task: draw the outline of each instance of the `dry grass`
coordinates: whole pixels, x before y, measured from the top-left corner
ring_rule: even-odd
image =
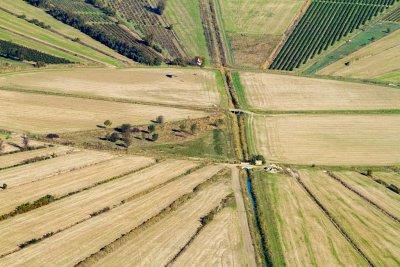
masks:
[[[138,226],[161,211],[182,195],[189,193],[199,184],[205,181],[216,173],[221,167],[208,167],[176,180],[154,191],[134,200],[128,202],[107,212],[92,218],[56,235],[44,240],[38,244],[27,248],[0,259],[0,265],[12,266],[29,264],[35,266],[35,265],[50,264],[54,266],[71,266],[76,264],[102,248]],[[162,174],[169,174],[168,170],[161,168],[160,173],[157,177],[160,178]],[[131,191],[138,186],[130,186]],[[175,161],[175,168],[179,163]],[[115,192],[117,196],[119,192]]]
[[[384,186],[376,182],[372,179],[358,173],[352,172],[336,172],[333,174],[337,175],[340,179],[346,183],[352,188],[363,195],[391,214],[400,219],[400,195],[395,193]]]
[[[8,189],[0,194],[0,214],[5,214],[10,212],[16,208],[17,206],[27,202],[32,202],[46,195],[51,195],[57,198],[93,185],[99,182],[131,172],[140,169],[153,163],[155,161],[151,158],[139,157],[119,157],[77,170],[53,176],[49,178]]]
[[[394,115],[327,115],[303,116],[290,115],[286,116],[255,116],[251,122],[253,127],[255,147],[257,151],[264,155],[269,161],[302,164],[343,165],[387,165],[400,163],[400,116]]]
[[[328,80],[313,79],[307,78],[282,75],[255,73],[245,73],[240,73],[241,80],[245,88],[246,98],[249,104],[254,108],[268,110],[277,110],[281,111],[288,110],[355,110],[378,109],[400,109],[400,90],[378,86]]]
[[[134,234],[120,246],[116,245],[113,251],[107,254],[104,258],[93,264],[95,266],[120,266],[124,265],[147,266],[165,266],[180,250],[190,239],[196,232],[200,225],[200,218],[208,213],[220,203],[221,199],[225,197],[229,191],[229,186],[223,183],[219,183],[201,191],[177,210],[169,214],[161,220],[139,231]],[[191,254],[193,263],[198,262]]]
[[[102,209],[106,207],[112,207],[119,204],[124,200],[146,190],[150,189],[184,173],[189,169],[197,165],[187,161],[167,161],[133,174],[123,177],[112,182],[101,185],[94,188],[39,208],[28,213],[23,214],[1,222],[0,223],[1,240],[8,240],[0,243],[0,249],[3,253],[10,252],[23,242],[31,239],[40,237],[49,232],[54,232],[58,230],[67,228],[81,221],[89,219],[91,213]],[[41,252],[46,253],[46,250]]]
[[[397,266],[399,261],[400,249],[400,225],[393,220],[384,215],[380,211],[358,196],[349,190],[345,188],[339,183],[320,171],[307,171],[303,170],[299,172],[303,181],[329,211],[338,222],[347,232],[354,241],[360,248],[371,260],[375,266]]]
[[[240,227],[238,224],[239,219],[236,211],[228,208],[223,210],[215,216],[213,220],[207,225],[183,254],[178,258],[173,266],[248,266],[247,262],[247,258],[244,254],[243,245],[241,239],[241,232]]]
[[[123,103],[66,97],[45,95],[38,95],[18,92],[0,91],[0,104],[2,107],[0,110],[0,127],[15,130],[29,131],[37,133],[64,132],[95,129],[97,124],[101,124],[108,119],[112,121],[114,125],[119,125],[123,123],[140,124],[146,124],[160,115],[165,116],[166,120],[170,121],[184,119],[188,117],[193,118],[206,117],[207,113],[199,111],[166,107]]]
[[[50,147],[42,149],[34,150],[18,153],[11,154],[9,155],[5,155],[1,157],[0,165],[0,169],[9,167],[17,165],[22,163],[23,161],[35,158],[36,157],[44,157],[54,155],[59,156],[72,152],[72,149],[68,147],[62,146],[58,146],[54,147]]]
[[[357,78],[368,79],[375,79],[390,82],[400,82],[400,68],[398,63],[400,60],[400,30],[397,31],[381,39],[366,46],[344,58],[318,71],[317,74]],[[346,62],[350,62],[349,66],[344,65]]]
[[[384,181],[388,184],[392,184],[400,188],[400,177],[399,173],[395,174],[397,173],[378,172],[374,172],[373,177],[374,175],[374,178],[380,179]]]
[[[171,104],[175,105],[207,107],[220,104],[220,98],[216,83],[215,73],[210,71],[174,69],[81,69],[62,71],[50,71],[26,73],[13,75],[8,75],[0,77],[0,86],[23,88],[32,90],[84,95],[85,96],[97,96],[114,98],[153,103]],[[166,76],[166,75],[173,75],[172,79]]]
[[[334,226],[322,211],[311,199],[307,194],[293,178],[280,174],[274,175],[265,175],[257,177],[257,185],[261,193],[258,199],[270,202],[268,205],[259,204],[260,212],[266,216],[274,216],[271,220],[275,221],[277,230],[275,236],[272,235],[272,229],[269,230],[272,236],[266,236],[267,239],[271,237],[271,241],[280,242],[280,246],[275,245],[267,249],[272,249],[276,247],[281,247],[284,261],[287,266],[364,266],[367,264],[363,260]],[[265,229],[272,228],[265,220]],[[274,211],[266,210],[268,207]]]
[[[81,168],[108,160],[112,159],[114,156],[110,154],[91,151],[81,151],[74,153],[43,161],[41,161],[21,166],[0,171],[0,183],[6,183],[9,189],[10,188],[30,183],[43,179],[45,179],[58,174]]]

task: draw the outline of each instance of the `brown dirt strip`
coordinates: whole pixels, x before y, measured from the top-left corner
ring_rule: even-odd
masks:
[[[132,201],[127,202],[114,209],[96,216],[61,233],[50,237],[36,244],[0,259],[0,265],[7,265],[7,266],[28,264],[33,265],[40,265],[44,263],[50,263],[55,266],[66,265],[71,266],[76,264],[127,233],[128,233],[152,217],[158,214],[164,209],[169,207],[172,203],[183,195],[190,193],[196,186],[211,178],[204,175],[196,175],[196,172],[169,183],[165,186]]]
[[[327,173],[329,177],[333,178],[336,181],[343,185],[343,186],[357,195],[379,210],[384,214],[398,223],[400,223],[400,219],[386,210],[382,207],[352,187],[347,183],[341,179],[336,175],[331,172],[328,171]]]
[[[370,266],[373,267],[375,266],[371,260],[369,258],[361,249],[350,236],[347,232],[338,222],[328,210],[317,198],[311,191],[303,182],[299,174],[290,169],[287,169],[288,174],[296,180],[300,185],[307,193],[314,202],[324,213],[329,219],[332,223],[345,238],[351,245],[361,256],[361,257],[365,259]]]

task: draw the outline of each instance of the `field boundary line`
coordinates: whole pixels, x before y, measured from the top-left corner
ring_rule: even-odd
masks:
[[[361,198],[366,201],[373,206],[383,213],[385,215],[391,219],[398,223],[400,223],[400,219],[395,216],[373,201],[352,187],[336,175],[333,173],[329,171],[327,171],[328,176],[338,182],[342,185],[347,189],[359,196]]]
[[[202,111],[209,112],[218,112],[223,110],[222,108],[210,107],[193,106],[162,103],[139,101],[129,99],[109,97],[99,96],[93,96],[67,93],[50,91],[26,89],[22,88],[4,86],[0,86],[0,90],[7,91],[24,93],[40,95],[44,95],[66,97],[93,100],[111,102],[132,104],[150,106],[154,106],[167,107],[181,109]]]
[[[264,110],[252,108],[249,108],[249,111],[241,110],[241,112],[249,114],[253,113],[257,115],[389,115],[394,114],[392,115],[400,114],[400,109],[382,109],[360,110]]]
[[[359,254],[369,265],[369,266],[374,267],[376,266],[369,258],[361,249],[357,244],[350,236],[347,232],[339,223],[328,210],[302,181],[300,176],[297,171],[293,171],[292,169],[288,168],[286,170],[288,174],[298,182],[298,183],[305,191],[314,203],[318,206],[331,222],[335,227],[350,244]]]
[[[145,190],[132,195],[111,206],[107,206],[100,209],[101,210],[96,210],[89,214],[84,218],[63,228],[59,229],[54,232],[47,233],[40,237],[31,239],[36,241],[34,243],[30,243],[30,241],[27,241],[19,245],[19,247],[14,250],[4,254],[0,254],[0,259],[17,252],[29,246],[37,243],[54,235],[62,232],[91,219],[92,218],[99,215],[110,211],[125,204],[126,203],[148,194],[156,190],[165,186],[169,183],[188,175],[192,172],[197,170],[203,167],[201,164],[197,166],[192,168],[185,172],[185,173],[172,178],[164,183],[154,186]],[[157,164],[151,164],[142,168],[109,179],[105,181],[97,183],[95,185],[70,194],[67,194],[58,198],[51,202],[51,203],[87,190],[89,190],[99,185],[118,179],[122,178],[126,176],[134,173],[139,172],[150,167],[150,166],[154,166]]]
[[[193,186],[192,192],[183,195],[179,197],[173,201],[166,207],[162,209],[159,213],[149,218],[145,221],[124,234],[123,234],[118,238],[103,247],[96,252],[88,256],[83,260],[74,265],[75,267],[80,266],[85,266],[85,262],[86,263],[93,260],[97,263],[97,259],[92,258],[98,256],[102,257],[115,250],[115,247],[118,246],[117,242],[125,242],[131,235],[135,234],[138,230],[152,225],[162,219],[167,215],[176,210],[188,200],[197,194],[198,190],[204,186],[208,186],[219,180],[224,178],[222,176],[226,168],[224,168],[208,179],[194,187]],[[172,179],[176,180],[186,175],[181,175]],[[164,186],[169,183],[167,182]]]

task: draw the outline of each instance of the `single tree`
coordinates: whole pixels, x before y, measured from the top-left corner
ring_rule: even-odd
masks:
[[[187,125],[186,122],[184,122],[180,124],[179,127],[181,131],[182,132],[183,132],[187,129]]]
[[[134,133],[139,133],[140,131],[140,129],[135,127],[136,128],[132,128],[131,132]]]
[[[110,127],[112,124],[113,123],[109,120],[106,120],[104,123],[104,124],[106,127]]]
[[[160,136],[156,133],[155,132],[152,136],[152,140],[155,141],[157,141],[159,137]]]
[[[122,139],[125,144],[125,147],[128,149],[132,144],[132,137],[131,132],[125,132],[123,135]]]
[[[190,129],[192,134],[195,134],[197,132],[198,128],[198,127],[197,123],[195,123],[191,125],[191,129]]]
[[[151,134],[152,133],[155,131],[155,125],[152,124],[148,126],[148,130]]]
[[[161,124],[165,122],[165,120],[164,116],[161,115],[156,118],[156,122]]]
[[[5,182],[2,187],[3,190],[6,190],[7,186],[7,184]]]
[[[149,34],[145,36],[144,36],[143,40],[146,45],[149,46],[153,46],[154,39],[154,35],[153,34]]]
[[[366,175],[367,173],[367,176],[371,177],[373,173],[374,172],[370,169],[368,169]]]
[[[120,134],[116,132],[114,132],[110,135],[109,140],[109,141],[114,142],[115,142],[121,138]]]
[[[215,125],[218,127],[224,124],[224,120],[220,118],[221,119],[216,120]]]
[[[132,124],[125,124],[121,125],[120,129],[122,133],[124,133],[130,131],[131,131],[132,126],[130,125]]]
[[[24,150],[28,150],[29,148],[29,144],[30,140],[28,136],[26,134],[22,136],[23,142],[23,146]]]
[[[164,0],[161,0],[158,5],[157,8],[157,12],[159,15],[163,15],[164,9],[165,11],[166,3],[168,1]]]

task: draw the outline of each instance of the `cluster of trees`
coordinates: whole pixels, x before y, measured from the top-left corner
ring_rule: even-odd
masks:
[[[57,57],[32,49],[13,43],[8,41],[0,40],[0,56],[16,60],[23,61],[29,61],[36,62],[35,66],[40,67],[46,64],[68,64],[73,62],[66,59]]]

